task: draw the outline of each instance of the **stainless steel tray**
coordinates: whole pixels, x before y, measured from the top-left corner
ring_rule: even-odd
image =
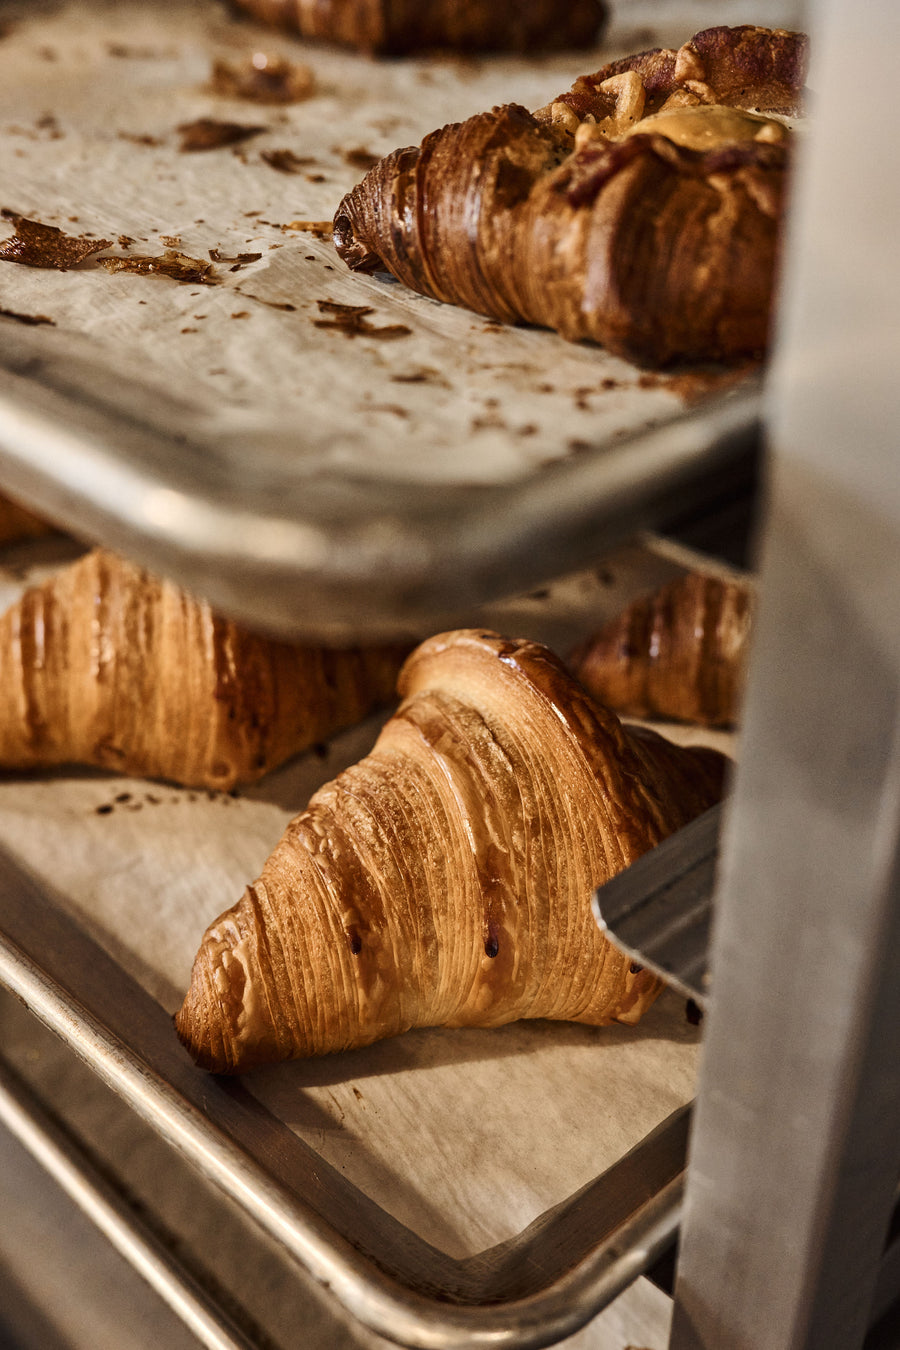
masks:
[[[0,318],[0,484],[87,538],[102,540],[204,592],[220,607],[262,626],[336,640],[433,630],[472,615],[473,608],[588,563],[642,527],[663,527],[746,472],[759,440],[760,395],[757,383],[685,413],[683,386],[674,376],[649,376],[597,349],[533,330],[504,327],[342,267],[326,234],[291,228],[300,221],[329,221],[341,196],[361,175],[352,155],[384,153],[446,121],[509,98],[534,106],[610,55],[609,49],[536,60],[378,62],[297,43],[228,18],[212,0],[188,6],[68,4],[15,19],[1,44],[4,206],[48,224],[113,240],[118,255],[161,254],[168,241],[194,258],[255,256],[250,263],[216,263],[205,285],[109,273],[91,262],[64,273],[0,263],[0,309],[42,323]],[[275,109],[220,96],[209,88],[214,58],[240,59],[260,44],[302,61],[314,71],[317,93],[306,102]],[[176,128],[200,115],[266,128],[235,150],[182,154]],[[369,331],[351,337],[321,309],[332,304],[370,307]],[[286,148],[301,165],[293,175],[276,172],[264,155]],[[691,394],[716,386],[721,371],[691,376]],[[405,335],[381,342],[378,329]]]
[[[469,1260],[454,1260],[423,1241],[371,1201],[275,1118],[240,1083],[210,1078],[192,1065],[174,1037],[169,1015],[58,907],[44,890],[5,854],[0,860],[0,979],[138,1113],[273,1237],[357,1319],[392,1342],[420,1348],[479,1346],[534,1347],[553,1344],[588,1321],[671,1246],[677,1227],[687,1131],[687,1110],[678,1111],[617,1164],[512,1241]]]

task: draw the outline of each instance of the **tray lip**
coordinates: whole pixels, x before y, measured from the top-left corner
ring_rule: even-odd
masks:
[[[353,1317],[389,1341],[423,1350],[462,1350],[466,1347],[499,1346],[522,1350],[553,1344],[580,1329],[640,1275],[673,1243],[680,1218],[683,1172],[679,1172],[576,1262],[528,1293],[508,1295],[484,1290],[459,1302],[453,1290],[422,1278],[417,1289],[408,1278],[388,1273],[360,1251],[304,1198],[291,1192],[227,1132],[227,1123],[213,1120],[203,1111],[204,1086],[217,1082],[188,1065],[194,1100],[83,1002],[47,966],[55,963],[51,939],[49,961],[34,958],[25,942],[0,930],[0,981],[70,1047],[135,1112],[285,1248],[306,1272],[331,1291]],[[165,1019],[164,1010],[66,913],[59,909],[46,890],[0,847],[0,901],[16,929],[15,906],[35,908],[54,926],[54,939],[69,930],[108,963]],[[631,1152],[636,1156],[649,1140],[684,1131],[690,1107],[679,1108]],[[466,1266],[440,1254],[445,1267]],[[411,1234],[422,1251],[429,1245]]]
[[[235,618],[293,636],[340,641],[404,637],[455,625],[457,617],[592,563],[642,530],[663,531],[682,511],[703,504],[729,480],[746,476],[761,444],[764,409],[763,377],[746,377],[739,387],[611,444],[599,444],[570,461],[545,465],[508,484],[440,485],[338,473],[310,478],[271,475],[256,496],[222,491],[212,477],[188,482],[177,454],[188,438],[174,426],[152,428],[94,394],[90,401],[73,393],[67,361],[6,340],[0,322],[0,487],[85,540],[100,541],[206,597]]]

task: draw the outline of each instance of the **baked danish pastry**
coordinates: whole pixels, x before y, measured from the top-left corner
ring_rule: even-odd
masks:
[[[501,320],[550,327],[571,340],[589,339],[635,362],[658,367],[678,361],[733,361],[760,354],[767,344],[784,210],[791,133],[779,117],[800,112],[808,43],[803,34],[745,26],[704,30],[679,49],[642,52],[577,80],[570,91],[533,114],[517,104],[500,107],[430,133],[418,148],[399,149],[379,162],[342,201],[333,221],[336,250],[351,269],[362,272],[389,271],[414,290]]]
[[[569,0],[562,6],[555,0],[237,0],[240,5],[261,21],[294,30],[307,39],[321,39],[372,53],[400,55],[436,47],[462,51],[517,51],[563,49],[587,46],[599,40],[606,15],[604,0]]]
[[[397,684],[403,701],[368,756],[321,789],[288,827],[257,880],[205,933],[196,958],[189,990],[175,1021],[178,1034],[200,1065],[217,1072],[239,1072],[261,1063],[351,1048],[424,1025],[495,1026],[522,1018],[549,1018],[588,1023],[636,1022],[660,991],[660,981],[611,946],[591,918],[591,890],[713,803],[721,792],[724,758],[712,750],[680,748],[651,733],[633,732],[593,701],[545,647],[477,630],[461,630],[429,638],[410,655]]]

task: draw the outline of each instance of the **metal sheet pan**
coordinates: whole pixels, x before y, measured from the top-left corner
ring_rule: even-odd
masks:
[[[307,45],[239,23],[212,0],[187,5],[65,4],[14,15],[1,43],[0,144],[6,209],[73,233],[113,240],[113,256],[160,255],[170,246],[213,267],[202,284],[109,273],[92,260],[66,272],[0,264],[0,485],[88,537],[101,540],[205,592],[219,607],[260,625],[337,641],[445,626],[471,613],[472,607],[585,564],[641,527],[659,527],[745,466],[759,440],[760,395],[756,383],[717,400],[721,370],[680,377],[648,375],[588,344],[569,344],[551,333],[503,326],[414,294],[389,279],[354,277],[339,263],[328,236],[294,226],[329,221],[342,194],[361,176],[360,160],[420,139],[431,128],[508,99],[534,107],[613,54],[610,48],[537,60],[378,62]],[[309,67],[316,83],[311,99],[275,109],[224,97],[209,86],[214,59],[241,60],[261,44]],[[177,129],[201,115],[264,128],[236,147],[184,154]],[[365,331],[354,336],[328,316],[332,304],[369,307]],[[278,172],[270,161],[288,151],[296,172]],[[688,391],[694,415],[683,421]]]

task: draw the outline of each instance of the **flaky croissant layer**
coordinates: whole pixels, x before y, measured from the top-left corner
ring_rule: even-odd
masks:
[[[225,789],[255,780],[282,762],[392,699],[396,677],[408,645],[339,651],[293,645],[257,635],[220,616],[175,585],[103,549],[95,549],[24,595],[0,619],[0,768],[25,768],[77,763],[194,786]]]
[[[319,791],[289,826],[255,884],[207,930],[196,957],[189,991],[176,1018],[177,1033],[200,1064],[217,1072],[238,1072],[264,1062],[357,1047],[420,1025],[494,1026],[522,1018],[557,1018],[595,1024],[636,1021],[660,991],[659,981],[615,950],[600,933],[590,913],[591,890],[717,800],[725,761],[712,751],[678,749],[657,736],[633,734],[588,697],[546,648],[477,630],[462,630],[430,639],[414,651],[400,676],[401,707],[385,726],[371,754]]]
[[[647,596],[641,597],[570,654],[568,666],[591,694],[619,713],[640,717],[659,717],[711,726],[731,726],[737,719],[750,640],[752,593],[749,583],[690,572]]]
[[[705,30],[677,51],[646,51],[578,80],[570,91],[534,114],[512,104],[433,131],[419,146],[398,150],[381,161],[342,201],[333,221],[336,250],[353,271],[389,270],[413,290],[496,318],[550,327],[571,340],[590,339],[629,359],[657,367],[678,360],[734,360],[761,353],[768,340],[789,160],[787,132],[772,119],[705,117],[719,107],[797,111],[805,72],[806,39],[801,35],[748,27]],[[698,113],[706,134],[685,133],[686,114]]]

